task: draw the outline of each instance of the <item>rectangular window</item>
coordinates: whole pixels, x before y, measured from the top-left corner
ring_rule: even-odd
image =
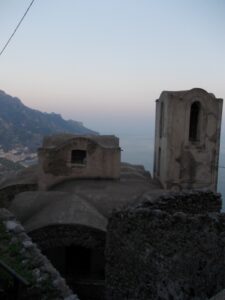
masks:
[[[71,163],[74,164],[84,164],[82,165],[86,164],[87,152],[84,150],[72,150],[71,153]]]

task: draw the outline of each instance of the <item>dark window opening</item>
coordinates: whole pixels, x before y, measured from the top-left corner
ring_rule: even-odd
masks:
[[[80,299],[87,300],[101,300],[105,299],[105,291],[104,282],[105,276],[104,267],[105,269],[104,251],[102,250],[86,248],[81,246],[70,245],[66,247],[57,247],[46,250],[44,253],[49,259],[51,262],[66,280],[67,284],[77,293]]]
[[[86,278],[90,277],[91,269],[91,249],[81,247],[69,246],[71,247],[67,247],[66,252],[67,261],[66,268],[66,274],[73,277],[78,279],[82,278]]]
[[[74,164],[86,164],[86,162],[87,152],[84,150],[72,150],[71,155],[71,163]]]
[[[195,102],[191,105],[190,118],[189,135],[189,140],[192,141],[199,141],[200,139],[200,119],[200,104],[199,102]]]
[[[87,279],[89,280],[93,279],[94,280],[104,280],[105,276],[104,271],[105,264],[104,257],[104,252],[94,249],[87,248],[79,246],[71,245],[67,247],[57,247],[46,250],[44,253],[50,260],[51,262],[63,276],[77,280]]]

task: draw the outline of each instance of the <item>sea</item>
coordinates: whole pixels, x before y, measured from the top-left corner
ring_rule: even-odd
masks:
[[[122,162],[128,162],[134,164],[143,165],[146,170],[150,171],[151,174],[153,174],[153,170],[154,148],[154,139],[146,135],[138,135],[118,134],[120,141],[120,145],[122,149]],[[218,181],[217,191],[222,194],[223,203],[222,207],[222,211],[225,211],[225,142],[222,141],[220,148],[219,166]]]

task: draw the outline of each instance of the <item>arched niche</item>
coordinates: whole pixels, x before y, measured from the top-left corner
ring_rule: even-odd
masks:
[[[201,111],[201,105],[199,101],[196,101],[192,103],[190,111],[189,128],[189,141],[194,142],[199,142],[200,140],[200,123],[201,115],[200,117]]]

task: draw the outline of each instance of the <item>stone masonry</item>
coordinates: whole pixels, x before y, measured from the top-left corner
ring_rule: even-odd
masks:
[[[82,178],[103,179],[118,179],[120,176],[120,154],[121,150],[119,146],[119,139],[114,136],[101,135],[91,136],[80,136],[64,134],[54,135],[55,136],[45,137],[44,139],[42,148],[39,148],[38,153],[39,164],[40,168],[38,177],[39,179],[39,189],[48,189],[52,186],[66,180]]]
[[[222,108],[223,100],[204,90],[199,88],[192,88],[194,89],[183,91],[163,91],[156,103],[155,149],[154,156],[154,178],[158,179],[164,188],[177,191],[184,189],[193,189],[208,188],[216,192],[217,187],[218,167],[219,152]]]
[[[146,199],[138,204],[113,213],[109,221],[106,248],[106,283],[108,300],[175,300],[186,300],[193,299],[204,300],[209,299],[225,287],[225,215],[212,210],[218,211],[221,201],[218,195],[207,192],[198,192],[198,194],[191,193],[160,197],[153,204]],[[204,199],[207,207],[210,197],[215,209],[211,206],[209,214],[204,207]],[[197,206],[192,206],[194,198],[200,202]],[[202,213],[200,213],[200,206],[202,202]]]

